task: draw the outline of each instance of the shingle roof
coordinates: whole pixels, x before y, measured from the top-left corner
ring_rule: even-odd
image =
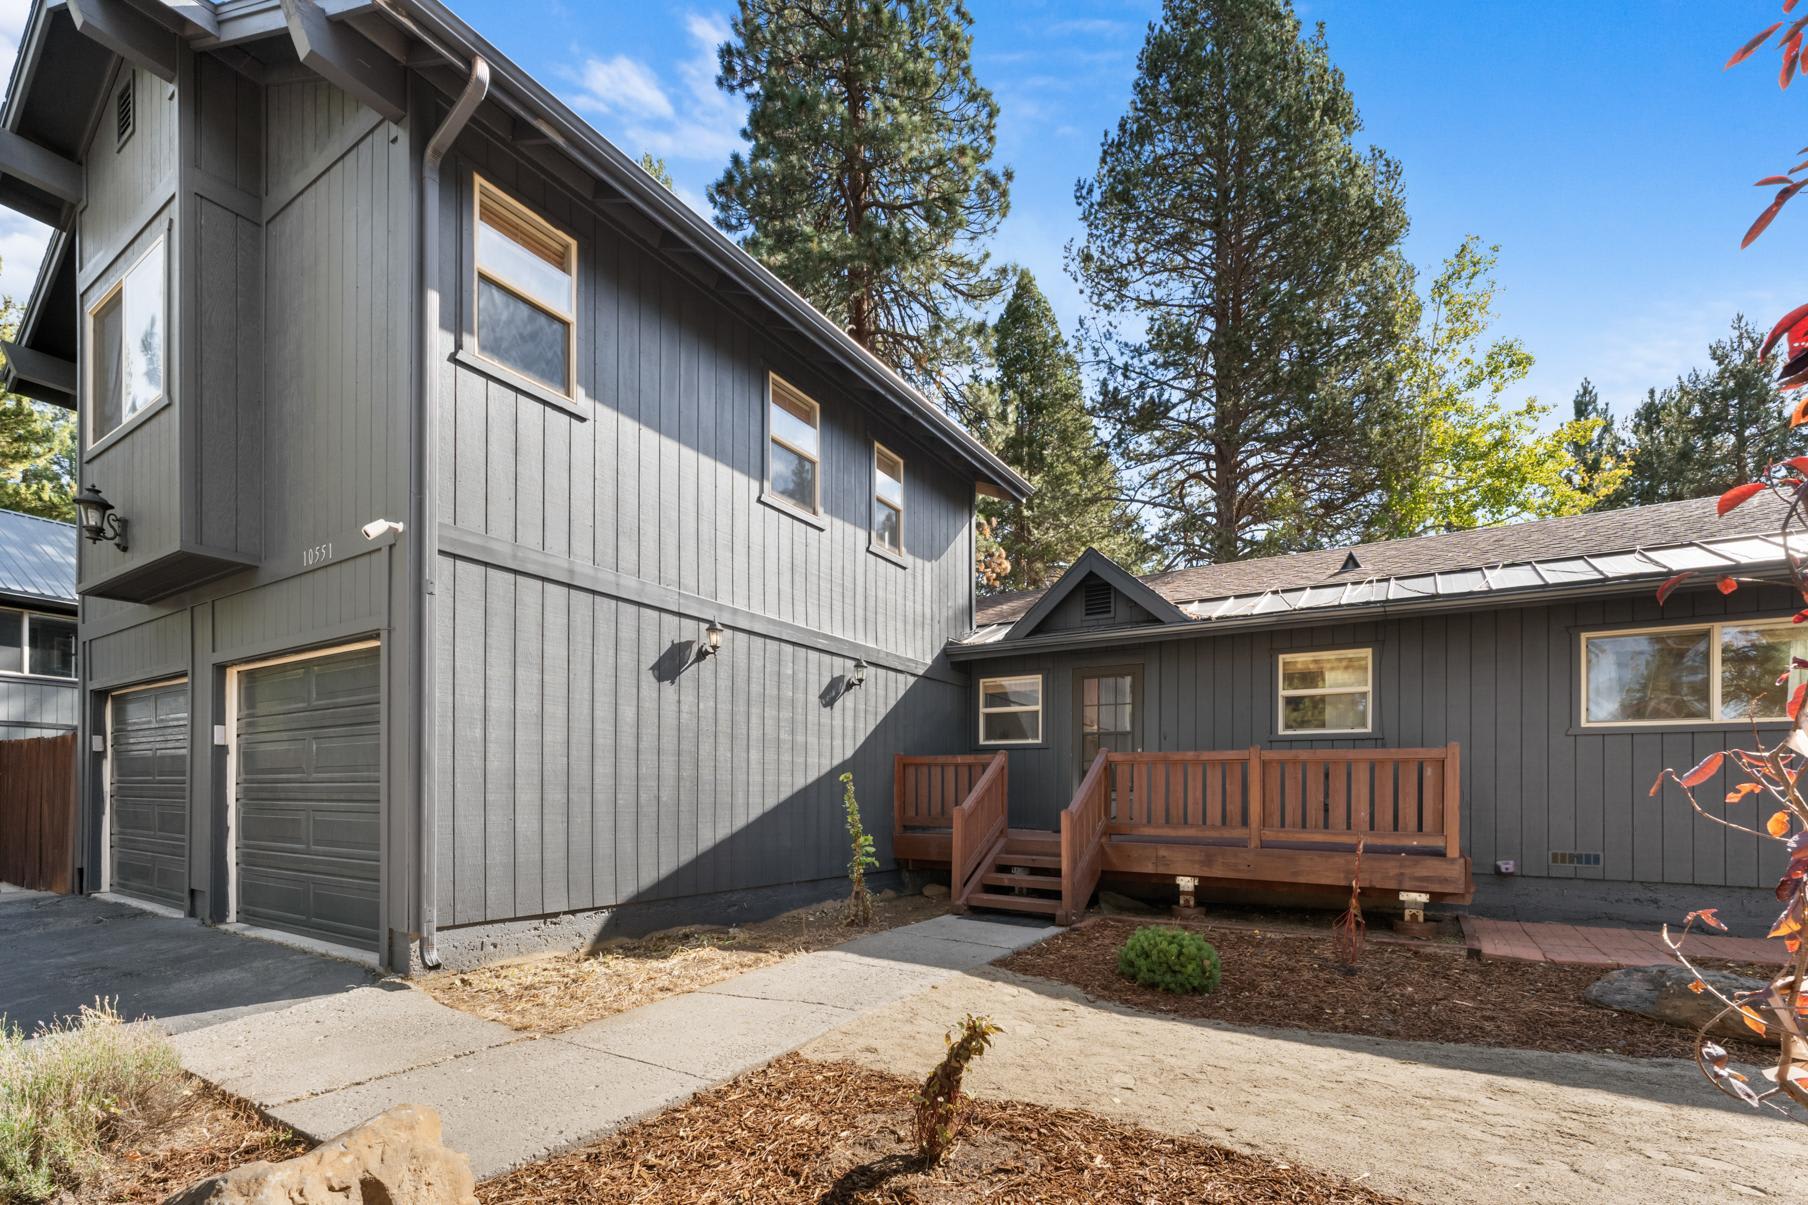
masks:
[[[1256,559],[1172,570],[1140,579],[1175,604],[1362,580],[1450,572],[1563,557],[1589,556],[1744,535],[1775,535],[1781,528],[1785,504],[1765,493],[1724,518],[1717,516],[1713,497]],[[1014,622],[1032,607],[1044,591],[1026,591],[981,598],[977,616],[979,627]],[[1352,553],[1359,565],[1344,569]]]
[[[73,606],[77,603],[76,586],[77,530],[72,524],[0,509],[0,594],[22,599],[39,599]]]

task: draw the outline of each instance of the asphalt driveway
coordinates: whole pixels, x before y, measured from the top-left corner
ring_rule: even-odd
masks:
[[[155,1018],[170,1033],[184,1032],[247,1013],[279,1008],[371,983],[375,974],[360,965],[206,927],[192,920],[163,917],[120,903],[7,889],[0,892],[0,1018],[29,1032],[40,1023],[71,1014],[100,997],[115,998],[122,1016]]]

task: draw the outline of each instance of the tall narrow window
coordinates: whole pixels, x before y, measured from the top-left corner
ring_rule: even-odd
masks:
[[[577,247],[574,240],[480,178],[476,182],[475,311],[474,330],[478,355],[571,397],[573,393],[575,337]]]
[[[874,502],[872,522],[872,539],[876,546],[895,555],[901,555],[903,551],[904,471],[902,460],[879,443],[875,443]]]
[[[820,463],[820,411],[818,405],[776,376],[770,378],[768,477],[770,493],[790,505],[814,515],[820,513],[819,471]]]
[[[164,393],[165,329],[165,256],[163,239],[159,239],[90,310],[91,386],[94,401],[90,411],[90,442],[96,442],[157,402]]]

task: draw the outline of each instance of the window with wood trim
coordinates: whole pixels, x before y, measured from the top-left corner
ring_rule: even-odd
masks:
[[[904,493],[904,468],[902,459],[880,444],[874,442],[874,492],[871,537],[875,546],[894,555],[903,555]]]
[[[147,410],[164,395],[167,338],[166,262],[164,238],[159,237],[88,311],[90,381],[89,442],[94,444]]]
[[[475,269],[473,330],[476,354],[567,396],[574,396],[577,241],[479,177],[475,182]]]
[[[13,609],[0,609],[0,676],[22,675],[68,679],[76,678],[76,621],[71,618]]]
[[[1043,681],[1041,675],[983,678],[980,683],[979,743],[983,745],[1024,744],[1040,743],[1042,739]]]
[[[1680,725],[1716,721],[1785,721],[1790,698],[1808,679],[1792,658],[1808,658],[1808,632],[1786,620],[1668,626],[1584,634],[1581,639],[1582,721],[1584,725]]]
[[[1372,650],[1366,648],[1285,653],[1278,657],[1279,691],[1279,733],[1366,733],[1372,731]]]
[[[767,486],[770,496],[812,515],[820,514],[820,406],[774,374],[769,379],[769,394]]]

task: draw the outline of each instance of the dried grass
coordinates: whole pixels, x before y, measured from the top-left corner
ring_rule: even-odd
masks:
[[[914,895],[875,898],[873,924],[855,927],[844,924],[844,901],[838,900],[793,911],[760,923],[733,927],[693,926],[670,930],[637,941],[616,941],[594,954],[556,954],[464,972],[445,972],[421,978],[419,985],[444,1004],[527,1033],[553,1034],[665,998],[693,991],[800,953],[831,947],[864,935],[944,914],[947,902]]]
[[[647,1205],[790,1202],[861,1203],[1045,1202],[1234,1203],[1241,1205],[1382,1205],[1399,1201],[1332,1176],[1195,1140],[1173,1137],[1118,1124],[1084,1112],[976,1099],[963,1137],[940,1165],[926,1169],[912,1150],[910,1101],[918,1086],[911,1080],[834,1062],[817,1062],[793,1054],[596,1144],[532,1164],[479,1186],[479,1199],[487,1205],[580,1205],[630,1201]]]
[[[284,1128],[268,1123],[251,1105],[190,1076],[184,1086],[176,1115],[159,1126],[142,1128],[123,1134],[114,1145],[109,1169],[90,1184],[82,1199],[129,1205],[152,1205],[197,1182],[257,1160],[277,1162],[305,1153],[311,1146]]]

